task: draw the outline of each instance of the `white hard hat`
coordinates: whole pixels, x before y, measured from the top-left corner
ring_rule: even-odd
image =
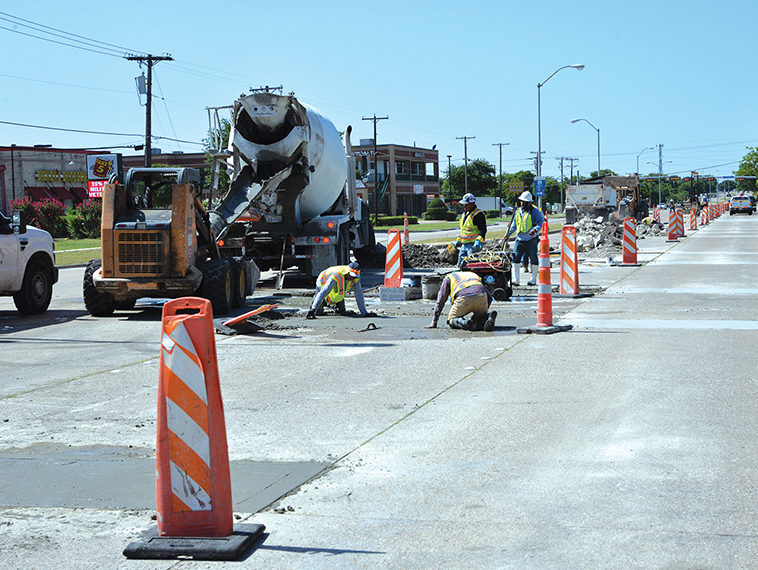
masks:
[[[475,203],[476,199],[473,194],[469,193],[467,193],[461,198],[460,203],[462,204]]]
[[[529,202],[533,202],[533,197],[531,193],[527,191],[524,191],[518,198],[518,200],[523,201]]]

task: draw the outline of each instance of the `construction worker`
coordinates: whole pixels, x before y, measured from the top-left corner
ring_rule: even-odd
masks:
[[[508,229],[506,239],[515,232],[518,232],[515,242],[514,249],[515,257],[513,265],[513,276],[512,285],[520,285],[520,264],[523,258],[528,258],[531,268],[532,277],[527,285],[536,285],[539,268],[538,248],[540,232],[545,221],[543,214],[533,203],[533,198],[531,192],[525,191],[518,198],[519,206]]]
[[[493,331],[497,314],[496,310],[489,313],[489,307],[492,301],[492,296],[482,282],[480,277],[476,273],[465,271],[454,271],[446,276],[441,284],[433,314],[433,321],[425,328],[436,328],[441,313],[449,297],[451,299],[452,305],[448,315],[447,322],[451,328],[475,331]]]
[[[366,311],[360,279],[360,266],[357,262],[353,262],[348,265],[330,267],[321,272],[316,280],[317,291],[306,317],[308,319],[315,319],[317,315],[322,316],[324,312],[324,304],[336,307],[340,315],[347,316],[356,314],[345,309],[344,299],[350,290],[354,290],[356,300],[361,317],[372,316],[376,315]]]
[[[457,263],[458,267],[462,267],[463,259],[473,253],[480,251],[485,240],[487,229],[485,213],[480,210],[476,207],[476,199],[472,193],[467,193],[461,198],[460,203],[463,204],[464,211],[460,219],[460,235],[454,243],[454,247],[460,247]]]

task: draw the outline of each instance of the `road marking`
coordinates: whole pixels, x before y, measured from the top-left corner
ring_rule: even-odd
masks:
[[[573,324],[575,328],[610,329],[648,329],[697,330],[758,330],[758,321],[724,320],[681,320],[659,319],[599,319],[583,316],[576,316],[567,314],[560,321]]]

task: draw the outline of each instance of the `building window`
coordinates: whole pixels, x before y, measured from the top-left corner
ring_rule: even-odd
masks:
[[[406,163],[401,161],[397,161],[396,163],[395,161],[395,166],[396,174],[405,174],[406,172]]]

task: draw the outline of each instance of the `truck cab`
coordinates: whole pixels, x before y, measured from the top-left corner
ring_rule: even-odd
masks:
[[[53,285],[58,281],[58,269],[55,265],[54,246],[53,238],[48,232],[32,227],[27,227],[25,212],[18,210],[13,212],[10,220],[0,213],[0,295],[13,297],[16,308],[23,314],[32,315],[43,314],[51,303]]]

